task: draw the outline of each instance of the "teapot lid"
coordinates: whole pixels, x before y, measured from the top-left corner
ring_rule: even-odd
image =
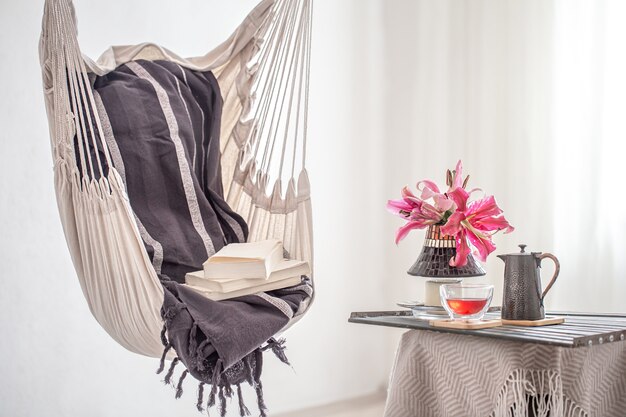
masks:
[[[540,252],[533,252],[529,253],[525,251],[525,250],[527,246],[526,244],[519,244],[518,247],[520,248],[520,252],[518,253],[512,253],[508,255],[521,255],[525,256],[530,255],[537,255],[542,253]]]

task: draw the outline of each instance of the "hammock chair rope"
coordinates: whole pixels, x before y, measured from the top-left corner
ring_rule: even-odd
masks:
[[[155,44],[111,47],[96,62],[82,55],[78,42],[75,12],[71,0],[46,0],[40,42],[40,54],[46,103],[48,113],[58,206],[67,241],[82,289],[93,315],[114,339],[130,351],[159,358],[162,350],[160,334],[163,323],[159,312],[163,299],[163,291],[157,275],[160,269],[158,256],[150,258],[143,244],[157,245],[134,214],[126,194],[124,170],[113,141],[101,103],[92,88],[92,76],[103,75],[121,65],[138,59],[171,61],[192,70],[213,72],[219,83],[223,100],[220,146],[223,184],[227,203],[247,221],[250,241],[280,238],[291,257],[313,263],[310,188],[305,166],[311,32],[311,0],[262,0],[230,37],[204,56],[184,59]],[[294,323],[306,310],[306,304],[290,323]]]

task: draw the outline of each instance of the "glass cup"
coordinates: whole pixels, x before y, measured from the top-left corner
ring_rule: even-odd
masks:
[[[445,284],[440,287],[440,296],[442,305],[449,315],[452,320],[478,320],[482,319],[491,302],[493,294],[494,286],[489,284]]]

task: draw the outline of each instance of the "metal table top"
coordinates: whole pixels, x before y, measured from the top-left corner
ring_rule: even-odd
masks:
[[[348,322],[400,328],[463,334],[523,342],[545,344],[566,347],[574,347],[589,346],[626,340],[626,315],[612,314],[551,312],[546,314],[547,317],[552,316],[565,317],[565,323],[539,327],[525,327],[504,325],[492,328],[477,330],[466,330],[442,328],[430,326],[428,321],[414,318],[410,310],[394,311],[352,312]],[[486,313],[485,318],[499,318],[499,313]]]

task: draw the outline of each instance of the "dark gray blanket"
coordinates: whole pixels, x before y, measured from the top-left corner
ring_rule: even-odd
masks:
[[[247,415],[248,411],[242,400],[240,384],[247,382],[256,389],[261,416],[265,416],[260,377],[262,366],[262,350],[271,349],[282,361],[287,362],[281,342],[271,338],[286,325],[300,307],[312,294],[311,282],[305,277],[300,285],[287,289],[218,302],[207,299],[183,285],[185,273],[200,269],[207,258],[228,243],[245,241],[248,233],[247,224],[224,202],[221,176],[219,138],[222,100],[217,81],[211,72],[196,72],[167,61],[140,61],[128,63],[103,76],[92,78],[96,101],[114,165],[124,181],[142,238],[165,291],[162,313],[165,323],[162,335],[164,350],[159,372],[164,371],[166,355],[172,348],[177,354],[165,375],[165,383],[172,383],[175,367],[180,363],[185,366],[176,385],[176,398],[181,397],[184,377],[190,374],[199,381],[198,409],[203,410],[204,384],[211,384],[206,402],[209,407],[218,402],[221,415],[225,415],[226,398],[238,394],[241,415]]]

